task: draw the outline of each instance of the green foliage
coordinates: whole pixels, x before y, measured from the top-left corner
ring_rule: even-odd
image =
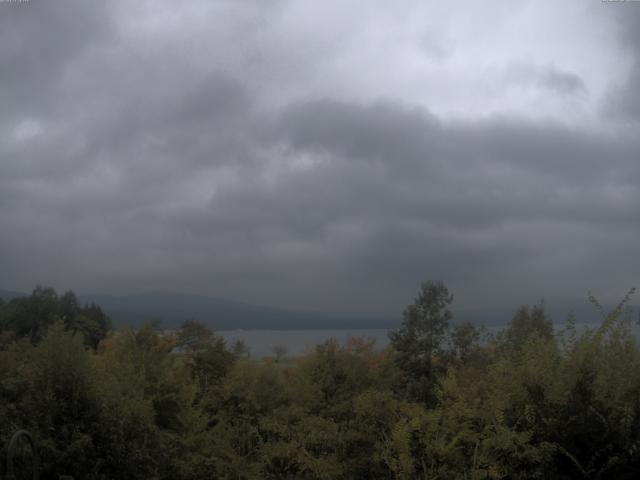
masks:
[[[453,300],[453,296],[442,282],[427,282],[422,284],[420,292],[414,303],[408,306],[403,313],[404,319],[400,329],[390,334],[391,343],[396,353],[396,361],[399,367],[404,373],[406,378],[404,387],[406,398],[431,404],[435,399],[435,388],[438,366],[433,357],[442,352],[441,346],[447,332],[452,315],[449,306]]]
[[[48,329],[58,321],[63,322],[66,328],[74,332],[80,333],[85,344],[94,348],[106,337],[111,327],[110,321],[98,306],[93,304],[86,306],[80,306],[74,293],[69,291],[60,297],[52,288],[37,286],[29,297],[16,298],[5,304],[0,304],[0,331],[6,341],[13,338],[27,338],[33,343],[40,341],[46,334]]]
[[[502,337],[505,345],[508,349],[518,350],[525,344],[528,339],[534,336],[549,340],[553,337],[553,326],[552,322],[547,316],[545,310],[544,303],[542,302],[532,307],[527,306],[523,306],[519,308],[510,322]]]
[[[542,307],[520,309],[505,332],[496,339],[483,338],[472,324],[455,325],[447,338],[451,296],[442,284],[425,284],[415,304],[406,309],[404,326],[394,334],[391,348],[381,351],[371,342],[355,339],[344,345],[329,340],[301,358],[255,359],[246,357],[241,349],[230,349],[219,336],[196,322],[188,321],[174,334],[149,324],[137,329],[121,328],[98,341],[89,341],[74,296],[67,294],[59,297],[43,288],[30,301],[10,303],[0,308],[4,330],[0,350],[0,444],[4,449],[13,430],[26,427],[34,434],[44,465],[43,478],[56,478],[60,473],[88,479],[355,479],[585,479],[635,478],[640,467],[640,349],[632,331],[626,298],[593,329],[579,328],[573,318],[555,335]],[[421,395],[411,395],[411,388],[423,380]],[[38,315],[38,321],[29,318],[27,312]]]
[[[233,352],[228,350],[225,340],[215,334],[204,325],[192,320],[186,320],[178,331],[176,346],[181,350],[186,364],[189,368],[192,378],[196,380],[202,393],[207,391],[210,386],[219,383],[229,371],[238,356],[243,353],[242,348],[238,348]]]
[[[453,326],[450,336],[452,352],[455,358],[462,362],[467,361],[478,349],[481,336],[481,331],[473,324],[468,322],[467,322]]]

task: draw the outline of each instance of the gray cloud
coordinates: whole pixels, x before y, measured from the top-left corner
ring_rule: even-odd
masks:
[[[480,65],[461,71],[460,58],[472,63],[461,40],[454,47],[421,31],[394,45],[408,66],[391,76],[381,63],[360,60],[377,57],[362,42],[362,38],[387,47],[385,34],[401,30],[395,23],[384,30],[387,15],[373,13],[361,23],[383,29],[356,31],[349,22],[329,30],[317,29],[315,16],[335,17],[334,8],[280,2],[272,9],[255,2],[205,2],[177,7],[170,15],[155,4],[142,2],[134,9],[123,3],[33,2],[0,5],[0,97],[0,287],[26,290],[38,282],[81,291],[121,292],[160,289],[186,291],[296,308],[396,313],[410,300],[419,282],[433,277],[448,281],[464,306],[531,301],[543,296],[574,296],[591,289],[615,296],[634,282],[640,224],[640,142],[632,130],[601,128],[608,120],[566,121],[565,109],[596,96],[587,74],[554,58],[540,58],[514,70],[512,60],[521,52],[503,52],[502,76],[491,76]],[[470,86],[496,81],[496,105],[528,105],[529,86],[550,102],[552,115],[497,107],[483,114],[448,116],[426,105],[420,94],[405,92],[424,56],[426,37],[431,45],[424,68],[435,77],[440,69],[448,72],[432,85],[446,98],[459,71],[471,72]],[[386,88],[365,76],[395,80]],[[352,63],[372,69],[359,75],[350,70]],[[453,29],[441,38],[457,38]]]
[[[505,75],[505,80],[508,85],[532,86],[544,89],[561,95],[586,93],[587,89],[583,79],[575,73],[561,70],[554,66],[539,66],[518,62],[508,66]]]
[[[586,90],[584,83],[580,77],[574,73],[558,71],[554,69],[550,69],[541,76],[540,80],[543,85],[550,89],[558,91],[560,93],[568,93],[585,92]]]
[[[630,1],[630,4],[622,4],[612,12],[619,28],[619,43],[618,48],[628,56],[629,72],[613,72],[616,88],[606,97],[604,111],[610,117],[637,123],[640,119],[640,74],[640,9]]]
[[[0,74],[0,106],[5,120],[8,114],[30,115],[36,112],[41,115],[60,105],[63,94],[58,88],[60,80],[72,66],[73,62],[82,52],[91,48],[97,42],[105,41],[112,32],[110,13],[105,5],[69,0],[62,0],[58,2],[47,2],[43,0],[32,0],[29,5],[22,4],[2,5],[0,17],[0,60],[2,67]]]

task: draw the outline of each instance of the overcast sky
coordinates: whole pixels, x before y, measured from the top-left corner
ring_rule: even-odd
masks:
[[[37,283],[84,293],[119,293],[157,290],[194,293],[294,309],[395,314],[414,298],[421,280],[445,280],[461,307],[500,306],[558,298],[584,297],[589,289],[602,298],[618,298],[639,281],[640,258],[640,2],[603,2],[595,0],[330,1],[305,0],[105,1],[33,0],[21,3],[0,1],[0,289],[29,290]]]

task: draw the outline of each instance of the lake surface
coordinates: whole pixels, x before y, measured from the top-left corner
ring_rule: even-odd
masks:
[[[273,347],[284,347],[287,356],[294,356],[301,355],[311,350],[317,345],[322,343],[331,338],[336,339],[342,346],[351,338],[374,339],[376,347],[381,349],[387,346],[389,342],[389,329],[323,329],[319,330],[222,330],[215,332],[223,337],[231,345],[236,341],[240,340],[244,342],[253,357],[274,356]],[[592,323],[577,324],[579,332],[587,328],[597,328],[600,324]],[[495,334],[505,326],[492,326],[486,328],[487,332]],[[633,328],[636,338],[640,338],[640,328],[637,324],[633,324]],[[564,324],[555,325],[556,329],[564,328]]]
[[[375,340],[376,347],[383,348],[388,344],[388,329],[373,329],[367,330],[356,329],[352,330],[223,330],[215,332],[223,337],[230,345],[239,340],[243,341],[253,357],[273,356],[273,347],[277,346],[286,348],[286,355],[300,355],[329,339],[333,338],[343,345],[351,338],[362,338]]]

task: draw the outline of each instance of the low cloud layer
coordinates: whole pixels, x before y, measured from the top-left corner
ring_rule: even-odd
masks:
[[[514,305],[539,299],[583,296],[588,289],[614,300],[637,282],[640,223],[640,97],[637,90],[640,67],[640,4],[608,2],[495,2],[479,10],[475,3],[410,2],[404,9],[373,1],[364,12],[355,2],[337,3],[222,1],[181,4],[157,2],[52,2],[0,3],[0,289],[30,289],[36,282],[86,292],[182,291],[305,310],[396,314],[413,296],[421,280],[442,279],[450,285],[462,307]],[[480,16],[490,25],[485,28],[471,20]]]

